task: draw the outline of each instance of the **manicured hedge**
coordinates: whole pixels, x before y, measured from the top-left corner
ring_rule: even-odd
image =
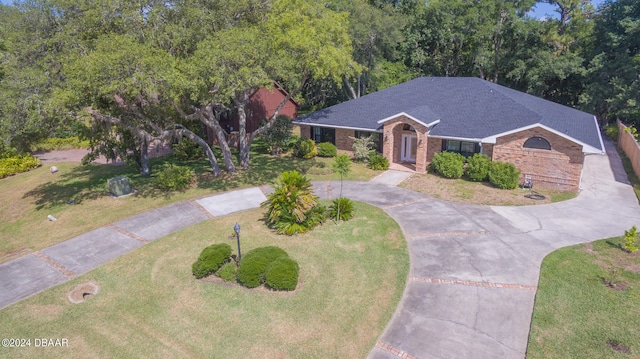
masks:
[[[461,154],[450,152],[440,152],[433,155],[432,165],[435,170],[441,175],[446,178],[458,178],[462,177],[464,170],[464,166],[465,158]]]
[[[317,145],[317,152],[319,157],[335,157],[337,154],[337,147],[331,143],[329,142],[322,142]]]
[[[202,278],[214,273],[222,266],[230,260],[232,251],[230,245],[225,243],[215,244],[205,248],[200,254],[198,260],[192,264],[192,273],[197,279]]]
[[[477,153],[467,159],[467,165],[465,170],[467,177],[472,181],[482,182],[488,178],[489,171],[491,164],[491,160],[487,155]]]
[[[250,288],[254,288],[264,283],[265,277],[265,272],[268,266],[279,257],[288,257],[287,253],[279,247],[272,246],[256,248],[244,255],[240,261],[237,273],[238,282],[243,285]]]
[[[298,279],[299,267],[297,262],[290,258],[282,256],[270,263],[265,272],[265,285],[271,289],[285,291],[292,291],[297,287]]]
[[[499,188],[504,189],[515,189],[519,184],[519,177],[521,172],[516,169],[515,165],[505,162],[492,162],[490,168],[488,177],[491,184]]]
[[[298,141],[293,144],[293,155],[298,158],[309,159],[315,157],[318,153],[316,145],[314,141],[310,139],[308,139],[301,137]]]
[[[236,263],[232,261],[226,263],[214,274],[224,280],[226,282],[231,282],[236,280]]]
[[[30,149],[33,151],[47,151],[67,149],[86,148],[90,148],[90,142],[87,140],[80,140],[78,136],[71,136],[73,137],[59,138],[47,138],[39,141]]]
[[[40,166],[40,160],[28,154],[23,155],[15,154],[5,155],[4,157],[0,157],[0,178],[4,178],[15,174],[28,171],[32,169]]]

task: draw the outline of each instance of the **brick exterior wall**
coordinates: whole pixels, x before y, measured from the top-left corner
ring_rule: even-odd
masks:
[[[298,125],[300,136],[308,138],[311,138],[311,126],[305,125]]]
[[[402,134],[412,134],[413,132],[403,130],[403,124],[409,124],[414,128],[417,139],[416,162],[416,172],[421,173],[426,173],[428,140],[427,135],[428,128],[405,116],[400,116],[384,123],[383,137],[384,141],[383,150],[383,155],[392,163],[396,163],[401,162],[402,138]]]
[[[584,159],[582,146],[541,128],[534,128],[498,138],[495,144],[482,143],[482,152],[494,160],[513,163],[521,172],[521,183],[526,175],[533,175],[534,188],[539,187],[560,190],[578,191]],[[409,124],[414,127],[418,142],[416,157],[416,172],[424,173],[434,154],[442,150],[442,139],[426,137],[428,128],[404,116],[385,122],[383,137],[383,155],[392,163],[400,163],[401,159],[402,134],[409,134],[414,132],[403,131],[403,124]],[[348,137],[356,135],[354,130],[336,129],[336,146],[340,152],[352,153],[353,140]],[[551,150],[534,149],[523,147],[525,140],[535,136],[542,137],[550,143]],[[300,134],[305,137],[310,138],[311,134],[310,125],[300,125]]]
[[[532,175],[534,188],[539,187],[561,190],[578,191],[584,159],[584,154],[582,150],[582,146],[541,128],[534,128],[498,138],[493,148],[492,159],[496,161],[503,161],[513,163],[521,172],[521,182],[525,175]],[[524,141],[535,136],[542,137],[550,143],[551,150],[523,148]]]
[[[352,147],[354,140],[348,137],[355,137],[355,130],[343,129],[335,129],[335,144],[340,152],[348,153],[352,153]],[[307,125],[299,125],[299,131],[300,135],[307,138],[311,138],[311,126]]]
[[[483,143],[482,144],[482,153],[486,155],[491,158],[493,157],[493,150],[494,146],[493,144]]]
[[[438,138],[429,138],[428,140],[427,153],[427,164],[431,163],[432,160],[435,153],[440,152],[441,152],[442,148],[442,144],[443,140]]]
[[[335,140],[335,144],[338,150],[352,152],[353,150],[353,145],[354,141],[350,137],[355,137],[355,130],[341,129],[336,129],[335,132],[336,137]]]

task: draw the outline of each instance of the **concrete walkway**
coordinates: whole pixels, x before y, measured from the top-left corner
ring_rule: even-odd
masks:
[[[177,203],[136,215],[97,229],[71,239],[0,265],[0,309],[4,307],[87,272],[111,260],[127,253],[147,243],[186,227],[219,216],[223,216],[236,212],[258,207],[267,198],[259,188],[250,188],[223,193],[196,200]]]
[[[620,235],[634,224],[640,224],[640,209],[612,144],[607,142],[609,156],[587,156],[583,177],[584,191],[575,199],[555,204],[523,207],[489,207],[446,202],[394,186],[403,176],[393,172],[386,173],[369,182],[344,182],[343,196],[381,207],[399,223],[405,233],[410,254],[410,272],[403,297],[391,321],[367,357],[373,359],[392,358],[521,358],[525,355],[541,260],[551,251],[564,246]],[[70,279],[149,242],[185,227],[211,218],[259,206],[269,189],[265,187],[239,190],[175,204],[130,217],[48,248],[0,265],[0,308]],[[333,198],[340,182],[314,182],[314,189],[321,198]]]

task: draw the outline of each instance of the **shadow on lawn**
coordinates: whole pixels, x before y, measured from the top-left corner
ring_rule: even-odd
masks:
[[[55,180],[42,184],[25,194],[22,198],[29,199],[35,199],[35,205],[38,210],[65,205],[70,202],[79,204],[86,200],[94,200],[108,195],[107,180],[115,176],[126,175],[131,180],[131,186],[136,190],[135,197],[154,198],[161,196],[170,198],[177,193],[163,191],[155,188],[154,183],[155,170],[165,163],[171,163],[190,167],[196,174],[198,188],[217,192],[231,190],[244,187],[257,186],[271,183],[284,171],[296,170],[306,174],[313,164],[313,160],[305,160],[284,156],[272,156],[267,153],[266,146],[257,145],[251,154],[251,167],[245,170],[238,168],[236,174],[231,175],[223,171],[221,175],[217,177],[213,176],[209,162],[205,160],[181,161],[170,155],[151,160],[152,175],[148,177],[141,177],[132,167],[124,165],[120,166],[92,164],[72,167],[67,171],[60,171]],[[236,155],[233,160],[238,160]]]
[[[68,170],[62,170],[56,175],[56,179],[38,186],[25,194],[23,198],[27,199],[31,198],[35,199],[36,209],[50,208],[70,203],[78,204],[85,200],[91,200],[108,195],[107,184],[107,179],[118,175],[129,174],[130,170],[127,166],[119,166],[90,164],[83,166],[77,166],[73,167]]]
[[[614,240],[609,239],[611,240],[606,240],[605,243],[609,246],[607,247],[618,249],[622,251],[626,251],[620,242],[614,242]]]
[[[198,188],[207,189],[214,191],[226,191],[244,187],[257,186],[267,184],[271,184],[282,172],[287,171],[296,170],[301,173],[306,173],[313,166],[313,161],[293,158],[289,156],[273,156],[265,154],[251,157],[251,166],[245,170],[238,167],[236,174],[230,175],[224,172],[218,177],[213,177],[209,167],[207,172],[198,174]]]

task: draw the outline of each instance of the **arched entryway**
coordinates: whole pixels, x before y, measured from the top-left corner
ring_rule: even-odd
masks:
[[[428,138],[427,139],[428,126],[419,121],[402,114],[380,122],[384,122],[384,133],[383,154],[388,159],[391,164],[403,165],[419,173],[426,173],[427,144]]]

